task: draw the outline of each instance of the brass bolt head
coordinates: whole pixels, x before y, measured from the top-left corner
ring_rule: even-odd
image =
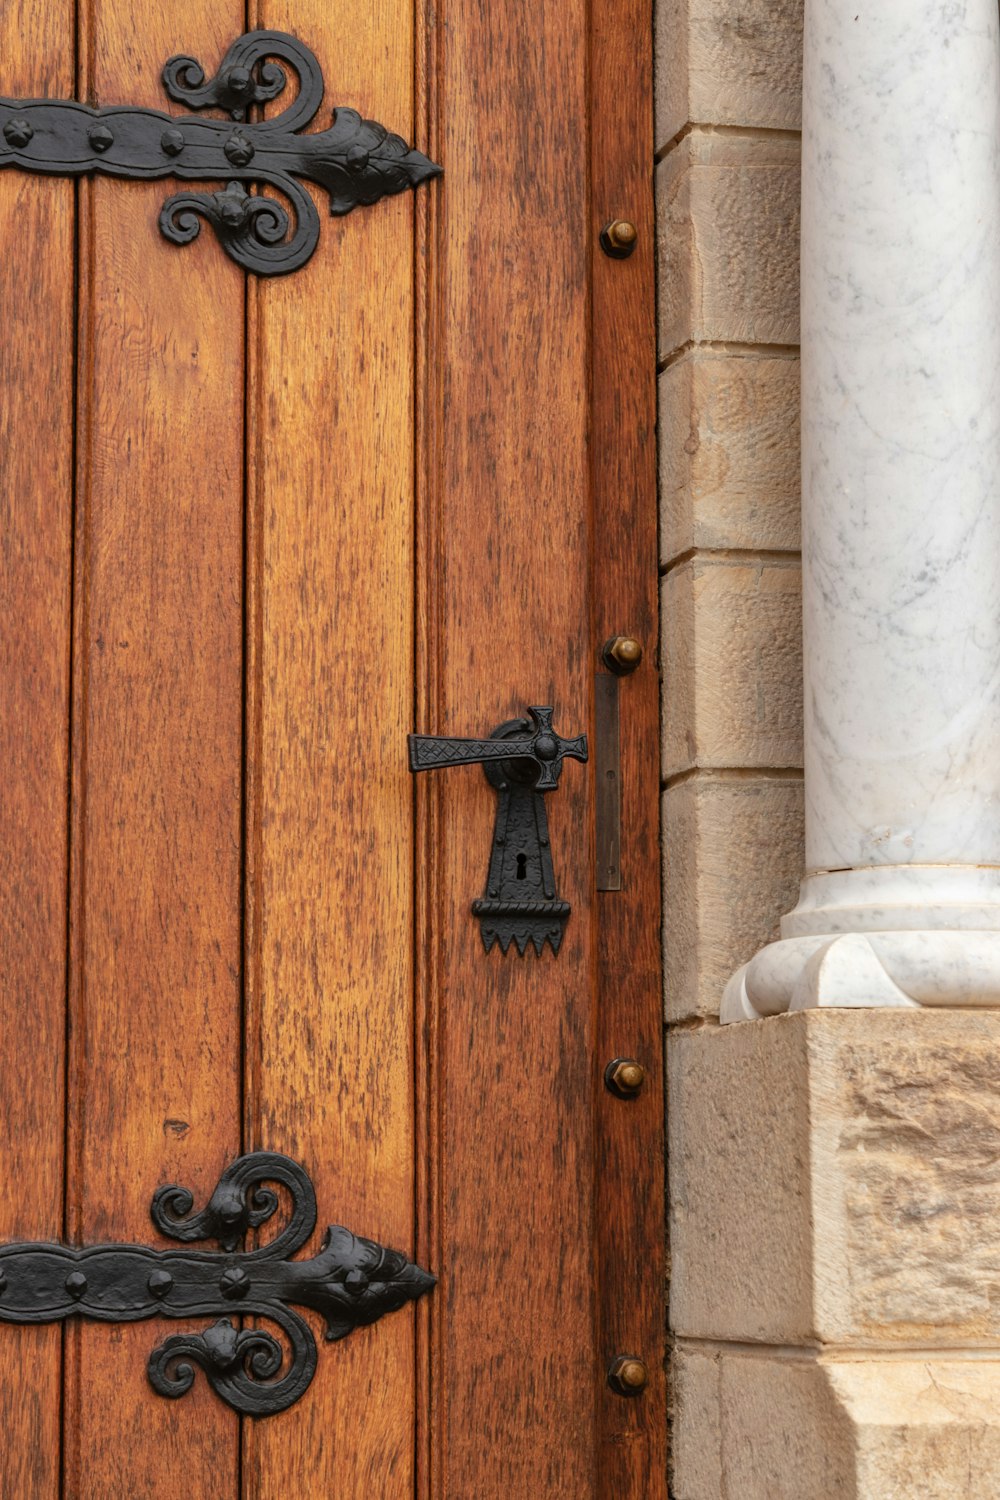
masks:
[[[608,1089],[620,1098],[634,1098],[641,1092],[645,1079],[645,1068],[633,1058],[618,1058],[609,1063],[605,1071],[605,1083]]]
[[[631,255],[636,247],[638,232],[636,226],[631,220],[615,219],[606,224],[601,232],[600,239],[601,245],[606,254],[612,258],[623,259]]]
[[[635,638],[627,635],[615,635],[605,643],[602,653],[605,665],[617,675],[627,675],[636,670],[643,658],[643,648],[641,642]]]
[[[608,1371],[608,1384],[616,1393],[625,1396],[638,1396],[648,1385],[648,1369],[644,1362],[635,1355],[620,1355],[615,1358]]]

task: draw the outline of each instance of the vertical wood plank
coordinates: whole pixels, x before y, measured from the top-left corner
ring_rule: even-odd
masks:
[[[442,394],[440,264],[443,194],[440,190],[416,195],[414,222],[414,493],[415,547],[414,726],[434,723],[441,699],[440,561],[441,519]],[[437,1270],[441,1264],[440,1181],[441,1153],[441,928],[443,917],[437,886],[444,833],[439,778],[419,775],[414,784],[414,908],[415,928],[414,1011],[415,1230],[418,1264]],[[442,1391],[438,1378],[444,1329],[436,1297],[423,1299],[416,1308],[414,1500],[430,1500],[441,1495]],[[434,0],[414,0],[414,144],[434,161],[442,162],[441,81]]]
[[[593,331],[592,464],[594,508],[593,637],[598,646],[616,633],[633,635],[645,646],[643,663],[620,683],[622,890],[598,893],[598,989],[597,1168],[600,1182],[596,1226],[599,1261],[600,1359],[605,1369],[617,1354],[639,1355],[650,1369],[649,1385],[639,1398],[625,1399],[601,1385],[598,1468],[600,1500],[665,1500],[667,1492],[666,1431],[665,1201],[659,879],[655,341],[652,173],[652,14],[646,0],[591,0],[592,242],[614,217],[632,220],[639,231],[636,251],[625,262],[595,254],[592,287]],[[648,1075],[640,1098],[622,1102],[603,1088],[604,1063],[623,1055],[638,1059]]]
[[[206,1196],[240,1144],[240,907],[242,559],[243,278],[208,236],[183,251],[162,241],[155,222],[168,185],[99,181],[86,188],[80,292],[86,313],[81,338],[79,480],[75,621],[69,1227],[75,1241],[131,1240],[155,1244],[148,1203],[157,1185],[175,1180]],[[199,1379],[192,1393],[175,1404],[153,1394],[145,1376],[146,1359],[166,1325],[72,1326],[69,1332],[66,1495],[168,1499],[237,1494],[238,1422]],[[243,22],[242,6],[199,0],[134,13],[114,0],[89,0],[83,19],[81,98],[164,106],[159,71],[171,53],[192,52],[212,71]]]
[[[253,1144],[289,1152],[304,1161],[315,1178],[322,1223],[338,1222],[411,1253],[413,1232],[412,861],[411,804],[405,737],[412,724],[413,516],[412,195],[408,193],[336,221],[319,196],[323,235],[312,263],[293,278],[257,287],[251,403],[252,481],[250,556],[248,1011],[256,1032],[247,1040],[255,1091],[249,1111]],[[320,1350],[319,1370],[308,1395],[278,1422],[248,1428],[245,1435],[245,1493],[259,1500],[304,1493],[409,1500],[413,1483],[413,1308]],[[333,105],[350,105],[404,135],[412,134],[412,18],[410,0],[270,0],[259,6],[256,23],[295,33],[318,53],[327,93],[316,128],[325,128]]]
[[[62,1231],[70,616],[72,530],[74,231],[73,185],[6,172],[0,175],[0,323],[3,329],[3,377],[0,395],[0,835],[0,1131],[5,1151],[5,1184],[0,1206],[0,1240],[58,1238]],[[0,1330],[0,1493],[50,1500],[59,1494],[61,1329],[3,1326]],[[0,9],[0,53],[4,58],[4,91],[12,97],[68,96],[73,87],[74,7],[69,1],[12,0]]]
[[[582,0],[492,6],[477,0],[447,0],[435,7],[438,43],[437,125],[445,174],[431,290],[441,298],[440,321],[428,320],[437,413],[424,425],[428,441],[439,445],[424,504],[435,532],[424,558],[426,647],[424,731],[481,735],[531,704],[553,703],[564,735],[588,728],[592,689],[588,605],[588,465],[587,8]],[[479,768],[441,772],[426,844],[425,901],[440,904],[440,957],[432,959],[424,989],[436,997],[438,1110],[427,1134],[439,1141],[435,1196],[441,1281],[434,1306],[437,1440],[424,1464],[438,1500],[593,1496],[596,1381],[593,1310],[592,805],[587,772],[572,763],[547,805],[558,884],[574,908],[559,957],[485,955],[469,904],[484,888],[496,800]]]

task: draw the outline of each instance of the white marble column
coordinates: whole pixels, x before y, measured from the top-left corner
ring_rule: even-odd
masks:
[[[1000,49],[996,0],[806,0],[802,233],[802,359],[806,868],[799,905],[782,921],[782,940],[765,949],[730,981],[723,1004],[724,1021],[814,1006],[1000,1006]]]

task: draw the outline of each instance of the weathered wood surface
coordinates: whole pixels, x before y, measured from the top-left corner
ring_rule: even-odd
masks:
[[[70,631],[72,509],[73,297],[74,191],[72,185],[3,173],[0,177],[0,318],[3,329],[3,398],[0,402],[0,1135],[4,1149],[3,1191],[0,1195],[0,1239],[58,1237],[62,1230]],[[58,1328],[0,1328],[0,1494],[54,1500],[59,1493],[61,1332]],[[27,94],[72,91],[73,7],[68,1],[11,0],[0,9],[0,54],[4,59],[4,91]]]
[[[183,1181],[203,1197],[243,1143],[299,1156],[315,1179],[322,1216],[416,1254],[442,1277],[433,1298],[327,1347],[307,1398],[279,1419],[240,1425],[204,1386],[173,1404],[147,1388],[145,1358],[166,1324],[66,1329],[65,1496],[379,1496],[381,1500],[506,1500],[512,1496],[647,1500],[665,1490],[655,734],[656,706],[648,20],[637,0],[534,6],[447,0],[446,14],[385,1],[256,0],[247,22],[298,33],[320,56],[330,106],[348,103],[413,139],[446,166],[445,182],[326,223],[314,261],[289,280],[247,284],[208,234],[184,251],[160,241],[155,219],[168,185],[99,182],[80,186],[75,537],[72,505],[73,187],[0,173],[2,224],[37,246],[29,300],[9,281],[0,488],[11,520],[0,539],[0,760],[13,793],[0,805],[0,842],[14,880],[0,883],[2,1123],[29,1165],[0,1210],[3,1237],[61,1232],[64,1077],[68,1078],[64,1229],[73,1240],[153,1239],[148,1200],[161,1181]],[[575,908],[559,959],[485,955],[468,907],[484,883],[496,801],[478,768],[445,771],[414,789],[406,767],[406,730],[480,734],[533,703],[554,702],[561,733],[589,730],[600,642],[620,629],[644,639],[647,663],[622,686],[624,891],[593,896],[593,772],[570,762],[548,807],[559,887]],[[216,65],[245,16],[200,0],[135,16],[115,0],[89,0],[80,18],[80,98],[161,106],[160,67],[179,50]],[[0,1394],[16,1426],[1,1476],[19,1497],[59,1495],[59,1330],[1,1331]],[[605,1060],[633,1052],[650,1072],[643,1099],[623,1106],[602,1089]],[[646,1357],[654,1381],[639,1402],[611,1396],[604,1371],[620,1349]],[[628,263],[606,262],[595,247],[601,222],[619,213],[640,224],[640,248]],[[13,53],[43,22],[22,0],[3,14]],[[72,57],[71,16],[50,7],[48,55]],[[73,93],[71,77],[25,77],[24,92]],[[48,400],[25,389],[41,363]],[[618,123],[589,135],[587,114]]]
[[[75,559],[73,830],[68,1228],[73,1241],[155,1240],[148,1203],[159,1183],[180,1181],[204,1197],[240,1146],[240,796],[242,673],[243,278],[208,236],[183,252],[161,240],[155,224],[165,185],[99,181],[82,188],[77,539]],[[70,1325],[66,1422],[66,1494],[161,1500],[236,1492],[238,1423],[201,1380],[184,1401],[165,1402],[146,1383],[145,1361],[164,1323],[123,1326]],[[81,16],[82,95],[104,103],[163,104],[159,73],[168,55],[187,50],[213,63],[243,26],[242,7],[205,0],[135,12],[117,0],[91,0]]]
[[[427,680],[422,730],[479,735],[533,703],[554,703],[563,734],[587,728],[592,682],[588,609],[588,288],[586,6],[574,0],[557,8],[450,0],[436,39],[439,147],[446,175],[435,232],[432,294],[441,298],[427,363],[434,389],[427,441],[438,441],[424,502],[436,534],[427,568],[426,649],[436,660]],[[429,834],[426,901],[439,904],[440,955],[426,989],[436,1004],[437,1090],[436,1242],[442,1279],[431,1316],[439,1322],[432,1381],[437,1430],[425,1460],[434,1496],[593,1496],[595,1491],[594,1411],[592,886],[590,781],[574,762],[547,803],[557,876],[574,909],[559,958],[484,955],[469,903],[483,891],[496,801],[479,767],[439,772],[440,837]]]
[[[408,193],[336,220],[326,214],[318,253],[306,269],[285,281],[257,285],[252,323],[250,425],[248,905],[247,949],[249,1092],[246,1115],[250,1142],[302,1158],[314,1176],[323,1227],[335,1221],[405,1252],[413,1251],[413,857],[406,738],[413,716],[413,195]],[[257,1500],[309,1493],[402,1500],[412,1494],[414,1433],[414,1310],[409,1308],[320,1351],[320,1366],[308,1397],[278,1421],[245,1429],[245,1493]],[[328,124],[331,107],[346,103],[412,139],[413,7],[365,0],[260,0],[254,22],[298,34],[316,51],[327,92],[317,126]]]
[[[593,379],[591,441],[594,549],[590,592],[595,647],[617,634],[633,635],[644,644],[643,663],[620,682],[622,890],[597,893],[596,1022],[598,1075],[595,1081],[596,1121],[599,1360],[605,1369],[617,1353],[638,1354],[649,1368],[649,1385],[640,1398],[621,1398],[602,1383],[599,1392],[599,1493],[603,1500],[665,1500],[667,1489],[664,1106],[660,933],[656,436],[652,107],[650,98],[651,10],[644,0],[591,0],[592,237],[613,218],[630,219],[639,229],[636,250],[624,262],[595,254],[592,287]],[[635,1057],[647,1071],[642,1094],[634,1100],[617,1100],[603,1085],[603,1065],[618,1055]]]

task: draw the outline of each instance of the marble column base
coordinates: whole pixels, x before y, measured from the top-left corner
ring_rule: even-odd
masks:
[[[874,867],[810,875],[803,881],[799,904],[781,923],[782,940],[765,948],[731,978],[723,994],[720,1019],[725,1023],[814,1008],[915,1008],[924,1007],[1000,1008],[1000,867],[907,865]]]

